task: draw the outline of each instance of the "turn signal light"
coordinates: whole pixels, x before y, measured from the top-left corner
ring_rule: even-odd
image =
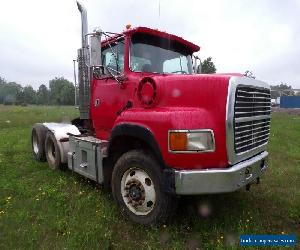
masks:
[[[187,133],[175,132],[170,132],[169,137],[169,144],[170,150],[175,151],[183,151],[187,150]]]

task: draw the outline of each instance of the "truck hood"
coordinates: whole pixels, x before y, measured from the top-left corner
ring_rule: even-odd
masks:
[[[203,74],[199,75],[173,75],[153,76],[158,88],[158,101],[157,105],[160,107],[192,107],[206,109],[214,109],[218,111],[227,109],[226,108],[227,95],[229,80],[233,75],[231,74],[224,74],[220,75],[210,74],[210,75]]]

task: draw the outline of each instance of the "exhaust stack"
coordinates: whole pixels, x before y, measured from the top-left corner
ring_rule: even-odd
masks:
[[[88,30],[87,16],[87,12],[85,8],[82,4],[77,1],[77,7],[81,14],[81,18],[82,46],[78,51],[78,79],[79,95],[79,99],[78,104],[79,102],[80,119],[90,119],[90,73],[89,64],[90,56],[88,46],[88,40],[87,36]]]
[[[82,48],[85,48],[87,45],[87,41],[86,34],[88,33],[88,29],[87,14],[86,8],[79,2],[77,0],[77,5],[79,12],[80,10],[81,16],[81,25],[82,41]]]

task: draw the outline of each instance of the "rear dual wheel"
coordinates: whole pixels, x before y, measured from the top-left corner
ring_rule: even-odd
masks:
[[[60,169],[62,166],[60,152],[59,147],[57,143],[57,141],[53,133],[49,131],[48,131],[46,135],[45,144],[45,153],[48,164],[50,168],[56,170],[56,169]]]
[[[37,123],[38,124],[35,124],[32,130],[31,143],[32,141],[32,150],[34,157],[37,161],[39,161],[43,162],[47,160],[48,163],[50,168],[54,169],[58,169],[62,167],[60,153],[56,138],[55,138],[54,134],[41,124]]]
[[[133,221],[137,223],[146,225],[155,224],[159,224],[164,222],[173,215],[176,207],[176,197],[170,194],[164,192],[163,187],[162,169],[154,158],[149,154],[140,150],[132,150],[122,155],[117,162],[114,168],[112,178],[112,189],[114,197],[123,214],[128,217]]]
[[[46,157],[44,147],[45,143],[45,139],[47,131],[47,130],[42,124],[36,123],[38,124],[35,124],[32,130],[31,140],[32,146],[32,150],[34,157],[37,161],[43,162],[46,161]]]

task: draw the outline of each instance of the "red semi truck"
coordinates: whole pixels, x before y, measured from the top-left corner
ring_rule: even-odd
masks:
[[[82,22],[82,47],[78,51],[79,105],[80,117],[72,121],[72,124],[54,123],[35,124],[32,131],[32,147],[35,158],[39,161],[47,160],[50,168],[57,169],[66,164],[69,169],[98,183],[111,185],[113,195],[122,212],[132,220],[142,224],[151,224],[164,222],[174,211],[177,197],[181,195],[194,195],[231,192],[249,186],[259,178],[267,168],[267,146],[270,129],[270,89],[266,83],[238,74],[199,74],[197,60],[193,55],[200,47],[177,36],[145,27],[129,28],[119,34],[96,30],[89,34],[87,30],[87,14],[85,8],[77,2]]]

